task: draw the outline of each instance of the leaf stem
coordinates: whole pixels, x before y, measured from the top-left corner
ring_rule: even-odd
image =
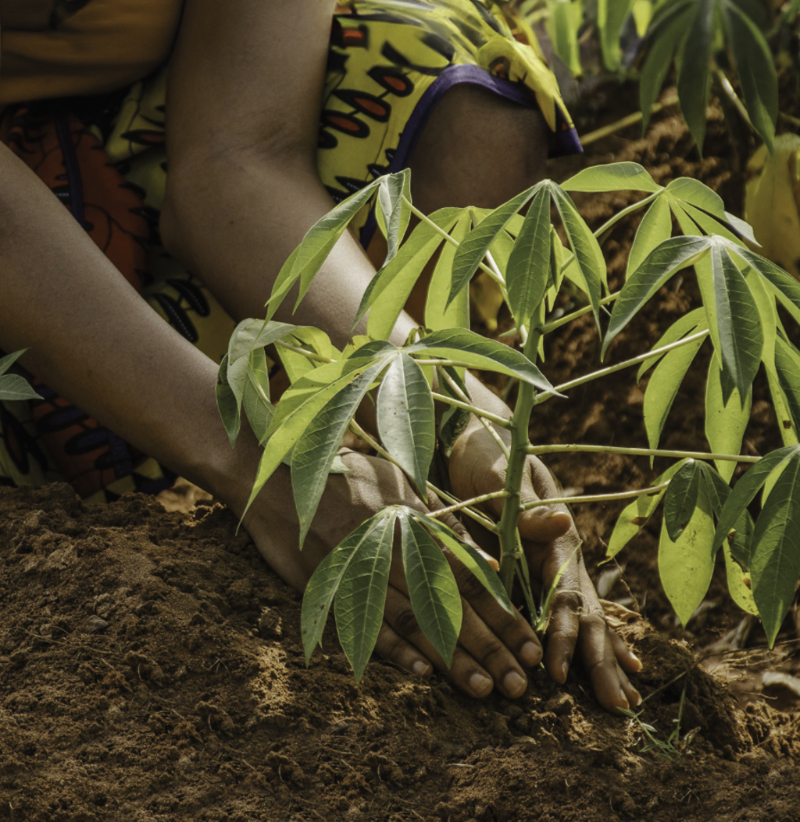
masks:
[[[542,499],[526,503],[520,507],[523,512],[537,507],[559,504],[568,504],[587,503],[622,500],[656,493],[667,488],[670,481],[667,481],[658,485],[638,490],[617,493]]]
[[[636,112],[617,121],[609,125],[603,127],[581,137],[581,144],[585,146],[598,141],[636,123],[640,122],[643,118],[643,112]],[[667,107],[677,104],[679,100],[677,95],[671,95],[662,102],[654,104],[651,109],[651,113],[656,113]]]
[[[337,360],[320,355],[302,348],[284,342],[278,339],[274,344],[301,355],[309,359],[325,363],[331,363]]]
[[[486,430],[495,441],[508,461],[509,458],[509,451],[507,446],[493,426],[483,415],[478,415],[478,419]],[[436,370],[440,380],[444,380],[455,394],[464,402],[468,402],[470,399],[463,391],[456,381],[445,371],[437,366]],[[502,427],[509,429],[511,428],[511,422],[506,420]]]
[[[509,420],[482,409],[469,403],[435,392],[431,392],[433,399],[467,411],[477,416],[485,419],[497,426],[508,429],[510,425]]]
[[[751,130],[755,132],[756,130],[746,109],[733,87],[728,78],[722,70],[717,68],[714,73],[723,91],[742,119],[747,124]]]
[[[711,331],[707,330],[685,337],[675,342],[601,370],[596,371],[584,376],[562,384],[549,391],[541,393],[536,397],[535,404],[539,404],[559,394],[586,383],[641,363],[651,358],[656,357],[689,343],[708,336]]]
[[[489,493],[460,502],[450,506],[430,513],[429,516],[434,517],[440,517],[463,509],[472,506],[494,499],[506,497],[508,493],[504,490]]]
[[[553,453],[576,453],[581,452],[622,454],[636,456],[664,457],[682,459],[695,459],[711,461],[729,461],[747,463],[755,463],[760,461],[761,457],[686,451],[617,447],[598,445],[570,444],[554,444],[556,445],[528,446],[528,454],[539,455]]]
[[[541,329],[541,333],[545,335],[570,322],[580,317],[589,313],[593,310],[591,305],[586,306],[549,323],[545,324]],[[600,300],[599,305],[605,305],[612,302],[618,298],[620,292],[616,292]]]

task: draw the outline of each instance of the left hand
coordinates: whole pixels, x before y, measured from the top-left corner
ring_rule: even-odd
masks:
[[[627,674],[639,672],[642,664],[608,625],[595,590],[586,570],[580,548],[580,539],[566,505],[536,507],[524,512],[518,520],[532,580],[549,590],[562,566],[568,564],[558,584],[558,591],[554,597],[544,661],[548,673],[555,682],[564,683],[576,650],[589,676],[598,701],[608,712],[617,713],[618,708],[634,708],[641,703],[641,696],[628,680]],[[477,419],[473,418],[453,449],[450,461],[450,475],[454,493],[462,500],[502,489],[505,482],[506,462],[495,441]],[[556,485],[547,468],[535,457],[529,456],[524,476],[521,497],[523,502],[559,497]],[[492,539],[496,550],[496,538],[470,521],[470,529],[479,544],[490,551]],[[487,511],[499,519],[504,500],[496,499],[484,504]],[[507,432],[501,430],[500,435],[507,439]]]

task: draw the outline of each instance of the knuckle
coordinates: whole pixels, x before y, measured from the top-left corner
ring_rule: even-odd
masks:
[[[577,628],[571,627],[565,627],[567,628],[562,628],[549,632],[550,643],[556,640],[562,640],[574,645],[578,638],[578,633]]]
[[[480,600],[488,594],[482,583],[466,568],[462,566],[455,574],[457,583],[462,596],[469,600],[474,601]]]
[[[500,642],[496,640],[489,640],[481,649],[479,656],[481,663],[487,667],[492,667],[494,663],[503,663],[509,655],[508,649]]]
[[[553,601],[555,607],[567,609],[575,614],[582,610],[582,598],[576,592],[570,591],[560,591],[555,594]]]
[[[603,631],[607,630],[607,624],[603,615],[595,611],[590,612],[584,612],[581,616],[581,624],[584,629]]]
[[[402,637],[411,637],[418,633],[419,629],[418,623],[411,607],[403,606],[396,611],[392,616],[392,624],[395,631]]]

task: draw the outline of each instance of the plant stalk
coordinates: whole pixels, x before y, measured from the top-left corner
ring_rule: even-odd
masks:
[[[548,506],[558,504],[567,504],[588,503],[623,500],[640,496],[654,494],[667,488],[671,481],[667,481],[658,485],[632,491],[607,494],[588,495],[556,498],[551,498],[532,501],[521,506],[521,511],[526,511],[537,507]]]
[[[481,409],[469,403],[458,400],[436,392],[431,392],[433,399],[446,404],[463,409],[496,425],[503,428],[509,428],[510,424],[509,420]]]
[[[529,446],[527,450],[529,454],[538,455],[553,453],[570,453],[585,452],[621,454],[639,456],[664,457],[682,459],[695,459],[711,461],[729,461],[747,463],[757,463],[762,457],[669,450],[659,450],[639,448],[631,448],[594,445],[572,444],[554,444],[556,445]]]
[[[511,444],[509,449],[508,464],[504,489],[507,493],[498,527],[501,555],[499,574],[506,591],[511,594],[518,560],[524,560],[517,527],[519,516],[522,510],[521,501],[521,489],[529,442],[529,432],[530,418],[536,399],[535,388],[526,382],[520,382],[518,397],[510,427],[511,435]],[[536,361],[541,331],[538,327],[529,333],[524,346],[524,353],[532,362]]]

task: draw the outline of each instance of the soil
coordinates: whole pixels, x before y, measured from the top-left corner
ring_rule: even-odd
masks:
[[[618,557],[625,574],[600,563],[620,505],[575,507],[588,563],[606,598],[626,605],[641,615],[616,625],[645,666],[635,680],[645,699],[642,717],[662,747],[653,751],[640,724],[603,713],[577,665],[564,688],[537,674],[524,697],[514,703],[494,695],[479,703],[457,694],[441,676],[423,683],[376,659],[357,687],[329,625],[323,648],[305,668],[299,633],[300,597],[273,575],[225,508],[181,488],[162,502],[134,494],[106,507],[85,507],[66,484],[41,489],[0,489],[0,818],[30,822],[332,820],[554,822],[609,820],[788,822],[800,821],[800,648],[795,614],[788,618],[774,652],[767,652],[761,629],[732,605],[720,576],[685,631],[678,625],[659,583],[655,549],[660,525],[655,517]],[[643,162],[662,183],[681,174],[696,177],[722,192],[729,210],[741,213],[742,182],[720,114],[713,111],[706,157],[699,160],[679,116],[667,109],[641,141],[636,127],[593,146],[584,158],[554,164],[552,175],[561,179],[586,164],[623,159]],[[642,386],[627,372],[542,407],[531,435],[539,441],[643,445]],[[589,493],[644,486],[658,473],[641,459],[582,455],[549,460],[564,486]],[[639,354],[696,301],[689,277],[659,293],[643,316],[615,342],[609,362]],[[597,367],[598,341],[589,318],[563,329],[548,342],[546,372],[555,383]],[[664,432],[665,447],[705,449],[701,418],[706,363],[699,361],[690,374]],[[760,454],[780,444],[767,391],[758,383],[746,448]],[[617,281],[637,223],[632,219],[608,240],[611,279]],[[621,93],[615,88],[596,91],[592,128],[619,117]],[[618,195],[580,203],[589,220],[596,224],[628,200]]]

